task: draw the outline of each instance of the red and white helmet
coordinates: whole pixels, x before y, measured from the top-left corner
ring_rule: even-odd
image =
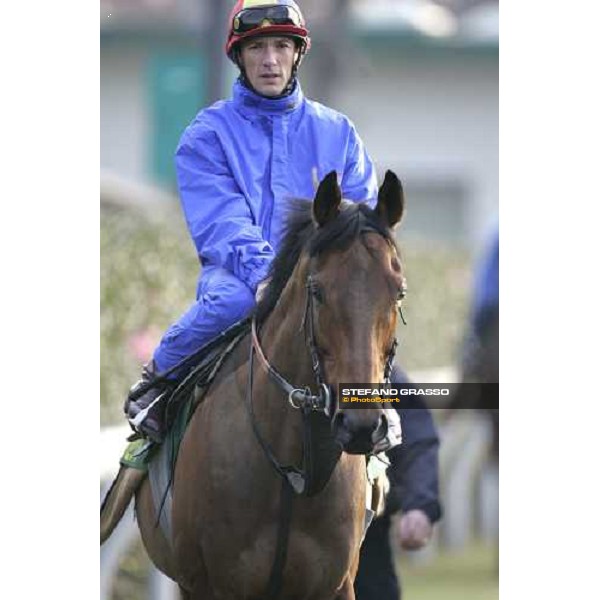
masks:
[[[310,47],[310,38],[301,10],[293,0],[273,0],[269,2],[264,0],[238,0],[231,12],[228,25],[228,36],[226,46],[226,53],[232,61],[237,62],[235,55],[239,42],[250,37],[261,35],[289,35],[300,41],[300,55],[305,54]]]

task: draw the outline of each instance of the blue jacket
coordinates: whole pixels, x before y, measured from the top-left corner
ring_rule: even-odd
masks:
[[[376,201],[377,187],[375,169],[353,125],[347,117],[318,103],[305,98],[298,82],[291,95],[276,100],[262,98],[238,82],[234,86],[232,99],[219,102],[200,112],[184,133],[176,152],[176,165],[180,195],[187,223],[203,266],[216,266],[226,268],[253,291],[267,274],[268,268],[280,244],[289,206],[288,198],[314,198],[313,169],[317,167],[319,181],[331,170],[337,171],[344,197],[355,201],[368,200],[372,203]]]
[[[203,267],[196,291],[196,302],[167,330],[154,354],[157,367],[162,373],[173,368],[235,322],[248,314],[254,306],[256,287],[267,276],[270,265],[281,244],[288,215],[294,205],[290,198],[314,198],[314,170],[319,180],[333,170],[337,171],[344,197],[357,201],[366,200],[373,206],[377,193],[375,170],[352,123],[340,113],[304,98],[298,81],[290,95],[279,99],[268,99],[258,95],[238,82],[234,86],[232,99],[216,103],[201,111],[185,131],[176,152],[176,168],[181,202],[189,230]]]

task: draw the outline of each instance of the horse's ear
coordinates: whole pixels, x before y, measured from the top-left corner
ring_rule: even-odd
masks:
[[[404,210],[404,195],[401,182],[398,178],[392,171],[388,170],[385,175],[384,181],[379,190],[378,195],[378,202],[375,211],[391,229],[400,222],[402,218]]]
[[[313,205],[313,217],[320,228],[337,216],[342,198],[341,190],[337,181],[337,172],[331,171],[319,184]]]

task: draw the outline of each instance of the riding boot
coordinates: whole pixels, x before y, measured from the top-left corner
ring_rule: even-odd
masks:
[[[170,383],[162,382],[152,385],[157,378],[154,360],[143,366],[141,379],[131,387],[124,405],[124,410],[130,424],[135,431],[157,443],[162,442],[166,431],[165,421],[166,401],[173,387]],[[140,391],[148,385],[152,386],[140,395]]]

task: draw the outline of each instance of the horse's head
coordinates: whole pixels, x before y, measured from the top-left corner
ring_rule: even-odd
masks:
[[[407,291],[398,249],[394,243],[392,228],[400,222],[404,207],[402,186],[395,174],[388,170],[378,194],[377,206],[373,211],[365,205],[343,202],[335,171],[331,173],[320,183],[313,205],[313,214],[316,230],[300,263],[301,275],[307,283],[307,304],[305,324],[309,344],[315,348],[325,382],[335,391],[339,383],[383,383],[386,366],[393,356],[399,302]],[[331,424],[335,437],[346,452],[358,454],[368,453],[386,436],[388,424],[382,405],[365,408],[344,409],[337,403]]]

